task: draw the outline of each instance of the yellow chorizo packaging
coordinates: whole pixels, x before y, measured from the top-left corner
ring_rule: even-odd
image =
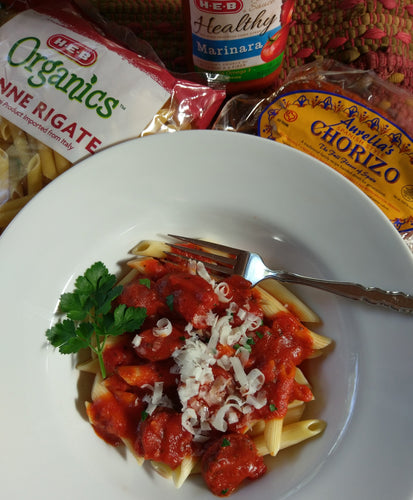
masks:
[[[393,123],[375,110],[363,104],[329,90],[306,90],[302,89],[284,93],[266,108],[259,119],[259,132],[261,136],[279,141],[301,150],[328,164],[349,179],[367,194],[387,215],[400,232],[413,228],[413,174],[412,170],[413,156],[412,139]]]
[[[292,146],[326,163],[355,184],[378,205],[405,239],[413,235],[413,96],[406,91],[384,81],[373,72],[353,69],[331,61],[308,65],[291,72],[288,79],[278,91],[256,102],[246,97],[238,97],[223,110],[214,127],[250,132]]]

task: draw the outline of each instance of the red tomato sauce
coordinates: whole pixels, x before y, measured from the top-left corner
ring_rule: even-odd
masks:
[[[192,441],[193,437],[187,430],[183,429],[181,421],[181,413],[168,408],[159,408],[150,416],[141,420],[138,428],[137,435],[134,445],[138,454],[148,460],[153,460],[162,462],[174,469],[181,463],[183,458],[192,455],[193,451]]]
[[[258,456],[254,442],[248,436],[241,434],[225,434],[214,441],[207,448],[202,457],[201,465],[203,478],[211,492],[218,496],[227,496],[234,492],[241,482],[247,479],[257,479],[265,473],[267,469],[262,457]]]
[[[124,438],[129,439],[136,452],[145,459],[163,462],[175,470],[186,456],[195,455],[200,459],[203,478],[212,492],[219,496],[228,496],[246,479],[256,479],[266,472],[265,464],[258,454],[253,441],[244,433],[255,421],[284,417],[289,403],[295,400],[309,401],[313,398],[310,388],[295,381],[296,367],[313,353],[312,338],[305,326],[291,313],[279,313],[272,318],[265,318],[261,308],[259,294],[243,277],[233,276],[226,280],[226,299],[222,298],[210,282],[175,265],[166,266],[153,259],[147,259],[148,276],[139,276],[124,288],[118,302],[137,307],[147,307],[148,317],[140,331],[124,334],[104,349],[104,362],[109,375],[104,383],[110,394],[98,398],[88,406],[88,415],[98,435],[113,445],[118,445]],[[245,412],[233,408],[234,421],[227,422],[225,431],[214,429],[212,419],[208,437],[204,440],[195,440],[193,431],[184,425],[183,410],[188,408],[198,413],[216,414],[231,396],[242,397],[237,378],[231,368],[231,359],[237,357],[241,348],[248,354],[243,369],[247,375],[253,368],[262,374],[259,396],[265,399],[265,404]],[[248,329],[241,346],[235,343],[218,343],[212,351],[213,360],[208,378],[198,384],[194,394],[182,400],[182,394],[187,388],[176,357],[182,354],[194,338],[206,348],[212,335],[211,322],[226,315],[231,334],[244,326],[244,316],[252,317],[256,324]],[[156,329],[160,319],[171,327],[161,334]],[[242,314],[228,312],[231,307]]]

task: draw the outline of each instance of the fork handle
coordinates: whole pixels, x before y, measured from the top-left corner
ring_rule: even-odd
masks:
[[[273,271],[269,270],[265,278],[274,278],[280,281],[285,282],[309,286],[342,296],[348,298],[362,301],[381,306],[388,307],[397,311],[413,314],[413,296],[397,291],[387,291],[374,287],[365,287],[357,283],[339,282],[318,279],[304,276],[284,271]]]

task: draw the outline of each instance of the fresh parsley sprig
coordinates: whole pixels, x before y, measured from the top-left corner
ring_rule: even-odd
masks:
[[[121,294],[123,287],[116,284],[117,279],[115,275],[111,274],[102,262],[97,262],[86,270],[83,276],[79,276],[75,282],[74,292],[61,294],[59,305],[60,311],[66,314],[67,318],[60,321],[46,331],[46,337],[53,346],[59,348],[59,352],[66,354],[75,353],[84,348],[88,347],[97,355],[102,376],[106,379],[106,371],[103,360],[103,350],[107,337],[119,335],[136,330],[141,326],[146,317],[146,309],[130,307],[120,303],[115,309],[112,302]]]

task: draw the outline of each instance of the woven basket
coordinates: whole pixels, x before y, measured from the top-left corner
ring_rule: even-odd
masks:
[[[91,0],[103,16],[109,20],[128,27],[140,38],[146,40],[150,44],[169,70],[177,72],[183,72],[187,71],[184,54],[184,32],[181,8],[181,0]]]
[[[316,59],[328,57],[362,69],[373,69],[385,79],[413,91],[413,0],[296,0],[294,19],[295,23],[290,32],[280,80],[284,80],[290,69]],[[181,0],[93,0],[103,16],[110,20],[129,27],[138,36],[149,42],[170,71],[183,72],[187,70],[184,58],[184,34],[181,10]]]
[[[361,69],[374,69],[381,77],[413,91],[413,42],[412,37],[413,15],[413,0],[296,0],[294,19],[296,24],[291,29],[281,78],[285,77],[289,69],[318,58],[328,57]]]

